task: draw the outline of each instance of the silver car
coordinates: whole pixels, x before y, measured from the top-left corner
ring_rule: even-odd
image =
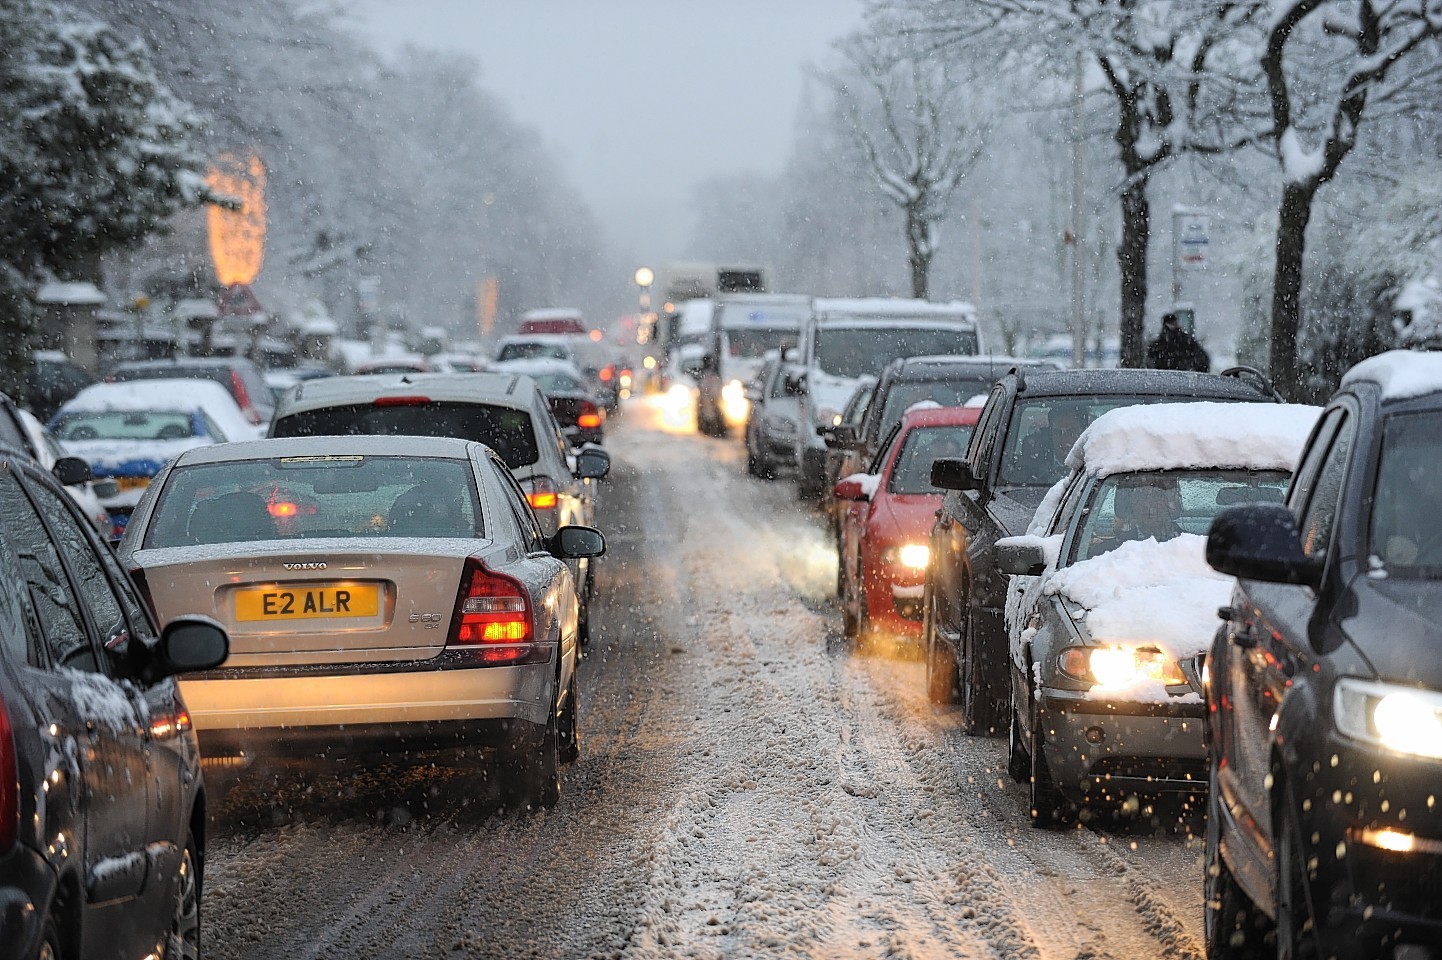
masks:
[[[1083,805],[1119,806],[1138,796],[1205,791],[1204,704],[1182,667],[1207,648],[1216,629],[1216,610],[1230,598],[1231,581],[1208,568],[1203,553],[1212,517],[1229,504],[1282,500],[1294,462],[1316,419],[1317,408],[1295,405],[1192,403],[1125,407],[1103,414],[1083,433],[1067,457],[1070,474],[1046,495],[1027,534],[997,541],[998,568],[1014,576],[1005,605],[1011,652],[1010,773],[1031,788],[1032,821],[1041,827],[1066,820]]]
[[[565,525],[595,525],[596,481],[609,473],[610,456],[596,446],[573,454],[545,396],[531,377],[516,373],[478,374],[421,374],[336,377],[303,383],[281,399],[270,429],[271,438],[334,435],[407,435],[457,438],[485,443],[497,453],[521,486],[548,537]],[[571,561],[581,599],[581,642],[589,640],[589,614],[595,579],[588,559]]]
[[[451,747],[498,750],[501,790],[518,801],[550,806],[559,796],[558,764],[578,755],[576,684],[579,601],[567,561],[601,556],[605,540],[592,528],[566,526],[546,535],[505,464],[485,445],[457,440],[411,437],[318,437],[256,441],[200,448],[182,454],[158,475],[137,508],[120,547],[121,558],[148,594],[161,623],[186,614],[205,614],[225,624],[232,636],[229,658],[216,670],[184,680],[182,689],[206,758],[275,755],[341,756]]]

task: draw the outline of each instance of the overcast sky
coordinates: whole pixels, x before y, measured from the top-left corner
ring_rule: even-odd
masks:
[[[780,171],[791,148],[794,119],[802,92],[804,64],[824,61],[831,43],[861,23],[862,0],[352,0],[356,22],[384,50],[407,42],[470,53],[481,61],[481,85],[505,100],[519,117],[535,126],[620,249],[647,263],[677,258],[690,232],[688,204],[693,184],[718,174]]]

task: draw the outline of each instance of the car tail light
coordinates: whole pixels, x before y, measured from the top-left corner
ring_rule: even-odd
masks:
[[[431,398],[424,396],[408,395],[406,396],[389,396],[379,397],[374,400],[373,405],[379,407],[410,406],[421,406],[431,403]]]
[[[477,558],[469,558],[463,571],[460,591],[448,643],[452,646],[471,648],[476,651],[482,663],[500,665],[534,662],[538,652],[545,653],[545,649],[537,647],[534,641],[529,595],[520,582],[511,577],[488,570]]]
[[[558,493],[550,479],[545,477],[536,477],[531,482],[531,488],[526,497],[534,510],[548,510],[555,509],[558,504]]]
[[[0,699],[0,854],[12,849],[17,841],[19,828],[19,771],[17,753],[9,717],[4,702]]]
[[[259,426],[262,422],[262,418],[259,412],[254,406],[243,380],[237,370],[231,370],[230,377],[235,398],[242,412],[251,424]]]
[[[600,412],[596,405],[588,401],[582,401],[577,421],[578,428],[593,429],[599,427],[602,423]]]
[[[603,382],[610,382],[613,378],[615,374],[615,369],[614,365],[608,365],[600,370],[598,375],[600,380]]]

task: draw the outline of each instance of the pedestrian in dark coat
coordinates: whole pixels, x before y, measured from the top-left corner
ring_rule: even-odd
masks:
[[[1147,353],[1148,366],[1152,368],[1204,372],[1210,371],[1210,357],[1195,337],[1182,328],[1176,313],[1166,313],[1162,319],[1162,329],[1160,335],[1150,343]]]

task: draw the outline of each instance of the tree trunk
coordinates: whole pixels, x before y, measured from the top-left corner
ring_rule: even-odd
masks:
[[[1145,366],[1145,316],[1148,289],[1147,263],[1150,229],[1150,210],[1147,192],[1148,178],[1144,172],[1131,171],[1128,180],[1128,185],[1121,197],[1122,216],[1121,237],[1118,247],[1118,259],[1120,279],[1120,328],[1121,366],[1131,368]]]
[[[1315,182],[1286,183],[1281,203],[1277,234],[1273,292],[1271,309],[1270,376],[1276,389],[1288,400],[1296,400],[1300,394],[1297,364],[1297,337],[1301,321],[1300,299],[1307,227],[1310,219],[1312,201],[1318,186]]]
[[[906,212],[906,225],[912,297],[924,300],[928,298],[929,270],[933,254],[930,245],[930,234],[929,225],[916,207],[907,207]]]

